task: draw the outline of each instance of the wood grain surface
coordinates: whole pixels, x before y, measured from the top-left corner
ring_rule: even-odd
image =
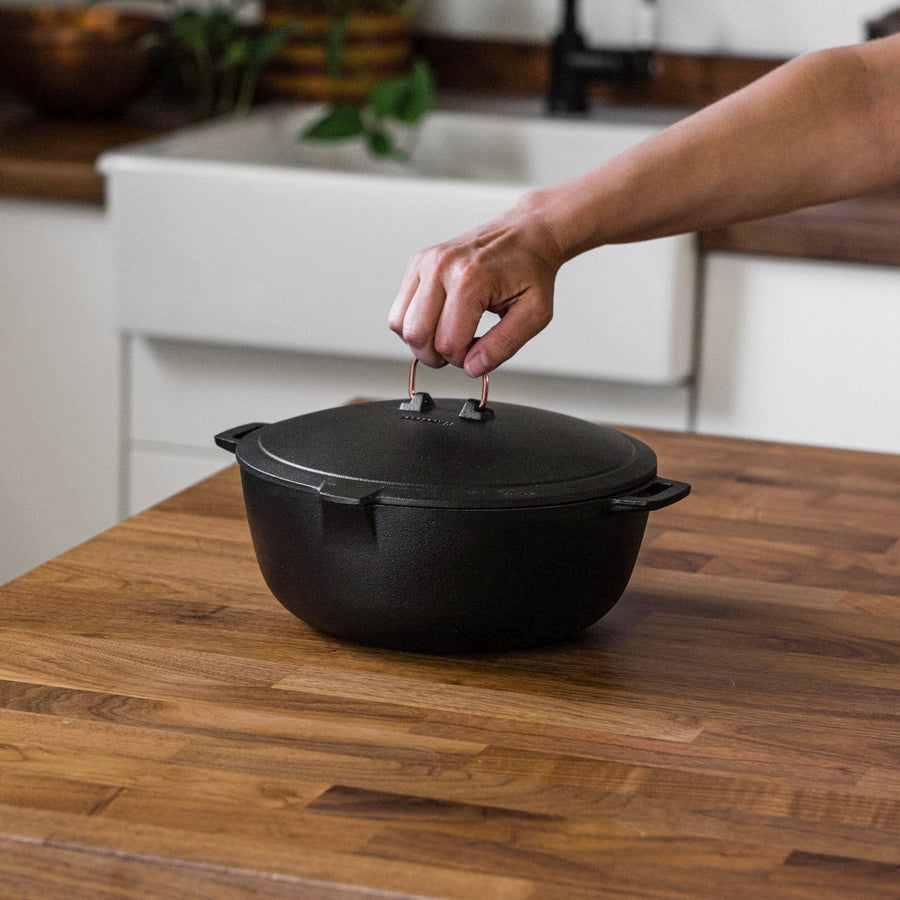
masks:
[[[189,124],[189,115],[180,108],[158,105],[137,106],[129,114],[113,118],[87,119],[52,119],[39,114],[28,107],[10,100],[0,90],[0,194],[44,200],[56,200],[102,204],[105,198],[104,179],[95,166],[102,153],[120,146],[159,137],[166,133]]]
[[[428,60],[434,70],[439,90],[500,96],[547,96],[551,76],[551,48],[549,43],[529,43],[436,35],[417,35],[416,51]],[[782,58],[689,54],[656,51],[654,55],[654,78],[630,83],[591,83],[588,88],[592,102],[620,106],[700,107],[716,101],[758,79],[786,61]]]
[[[314,632],[278,606],[261,581],[249,539],[235,466],[0,588],[0,895],[4,898],[314,898],[416,896],[460,898],[897,898],[900,894],[900,457],[632,430],[658,451],[661,473],[694,483],[689,499],[652,515],[633,581],[614,611],[574,642],[534,652],[463,657],[408,655],[347,645]]]
[[[900,208],[900,182],[877,191],[842,201],[814,206],[785,214],[709,230],[698,235],[698,248],[702,251],[717,251],[880,265],[900,265],[900,243],[898,239],[898,212]]]

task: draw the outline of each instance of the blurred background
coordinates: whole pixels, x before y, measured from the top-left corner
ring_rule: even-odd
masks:
[[[653,66],[640,77],[598,77],[589,84],[587,111],[550,118],[551,45],[562,24],[562,0],[306,0],[98,3],[0,2],[0,544],[1,583],[230,462],[212,443],[213,433],[245,420],[283,418],[360,396],[402,396],[409,353],[383,323],[410,252],[492,212],[526,189],[596,160],[761,76],[792,56],[897,30],[899,14],[882,0],[581,0],[579,21],[587,45],[646,54]],[[890,188],[868,197],[632,251],[605,249],[561,286],[557,318],[551,328],[496,376],[495,398],[555,408],[592,420],[897,453],[900,449],[899,279],[900,190]],[[331,103],[357,105],[321,127],[348,131],[343,142],[316,148],[299,139],[310,109],[327,114]],[[458,373],[425,373],[424,390],[455,395],[473,390]],[[380,114],[365,105],[377,88]]]

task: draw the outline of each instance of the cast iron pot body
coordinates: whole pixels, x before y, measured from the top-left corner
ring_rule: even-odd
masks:
[[[216,435],[217,444],[234,452],[240,465],[245,508],[259,567],[271,592],[291,612],[318,630],[359,643],[420,652],[496,651],[539,646],[570,638],[600,619],[620,598],[632,573],[650,512],[687,495],[690,485],[656,478],[656,455],[644,443],[614,430],[551,412],[501,402],[480,410],[476,401],[437,399],[418,393],[411,400],[349,405],[271,424],[247,424]]]

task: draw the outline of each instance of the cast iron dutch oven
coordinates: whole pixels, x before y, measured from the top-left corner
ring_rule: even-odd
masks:
[[[554,412],[508,403],[487,404],[487,379],[480,400],[435,399],[415,389],[412,363],[409,401],[370,402],[320,411],[275,423],[238,426],[216,436],[216,444],[234,453],[240,466],[245,507],[260,569],[273,595],[291,612],[318,630],[359,643],[423,652],[465,652],[533,647],[567,639],[599,620],[619,599],[631,576],[650,511],[670,505],[689,494],[689,484],[657,478],[655,453],[645,444],[618,431]]]

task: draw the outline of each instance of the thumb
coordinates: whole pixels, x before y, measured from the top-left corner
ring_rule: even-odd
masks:
[[[470,377],[479,377],[491,371],[509,359],[531,339],[548,325],[552,318],[552,302],[542,303],[525,303],[520,300],[509,307],[499,322],[473,343],[465,357],[462,367]]]

